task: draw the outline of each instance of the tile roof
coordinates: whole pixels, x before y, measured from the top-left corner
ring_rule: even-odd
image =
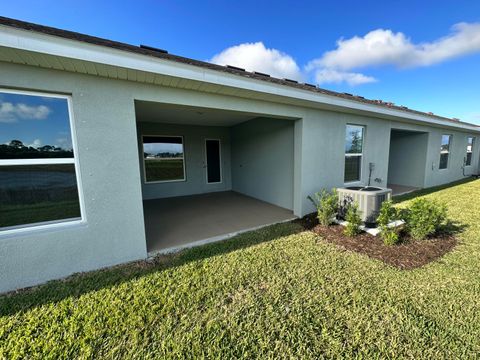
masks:
[[[321,88],[311,84],[298,82],[290,79],[281,79],[259,72],[249,72],[241,68],[229,65],[223,66],[193,59],[176,55],[170,54],[165,50],[143,45],[137,46],[129,44],[83,34],[66,30],[36,24],[0,16],[0,24],[18,29],[31,31],[100,46],[102,46],[153,57],[176,62],[195,66],[267,82],[280,85],[336,97],[376,106],[398,110],[414,114],[426,116],[436,119],[447,121],[457,124],[461,124],[479,127],[478,125],[461,121],[456,118],[448,118],[437,115],[430,112],[424,112],[411,109],[405,106],[399,106],[387,101],[367,99],[363,97],[347,93],[341,93]]]

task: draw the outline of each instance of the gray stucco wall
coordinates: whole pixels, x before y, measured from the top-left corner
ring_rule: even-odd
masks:
[[[0,86],[72,94],[72,103],[78,150],[79,168],[85,204],[86,224],[40,231],[35,229],[14,235],[0,235],[0,292],[33,285],[74,273],[95,269],[147,257],[144,230],[135,122],[135,118],[132,95],[124,88],[108,81],[99,81],[94,78],[12,65],[2,63],[0,67]]]
[[[288,209],[293,209],[294,169],[294,122],[289,120],[271,119],[254,119],[235,126],[231,128],[232,150],[232,186],[233,190]]]
[[[137,131],[139,139],[139,154],[142,183],[142,191],[144,199],[150,199],[189,195],[210,192],[231,190],[230,149],[230,131],[228,127],[199,126],[157,123],[151,122],[138,122]],[[184,137],[184,148],[186,180],[184,181],[159,183],[145,183],[144,178],[141,137],[143,135],[175,135]],[[206,180],[205,155],[205,139],[220,139],[221,145],[222,177],[222,182],[218,184],[208,184]]]
[[[392,131],[389,153],[388,184],[393,184],[423,188],[425,184],[426,159],[428,144],[428,133],[402,132]]]

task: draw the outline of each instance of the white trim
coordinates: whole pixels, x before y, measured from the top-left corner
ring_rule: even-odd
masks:
[[[207,185],[220,184],[223,182],[223,176],[222,157],[221,153],[222,149],[221,144],[221,139],[213,138],[206,138],[204,139],[205,153],[205,165],[206,183]],[[219,159],[220,181],[216,182],[209,182],[208,179],[208,167],[207,146],[207,141],[218,141],[219,147]]]
[[[143,172],[143,182],[145,185],[165,183],[180,182],[185,182],[187,179],[186,173],[185,146],[184,135],[154,135],[142,134],[141,137],[142,141],[141,146],[142,146]],[[182,157],[183,167],[183,178],[181,179],[165,180],[147,181],[146,172],[145,160],[144,143],[144,137],[165,137],[182,138],[182,145],[183,153]]]
[[[24,233],[31,233],[45,231],[52,231],[58,229],[68,228],[72,227],[76,227],[80,225],[86,225],[87,223],[85,219],[77,218],[68,218],[66,219],[62,219],[43,222],[29,224],[9,227],[0,228],[0,239],[14,235],[14,236],[23,234]]]
[[[0,93],[5,92],[3,93],[26,95],[64,99],[67,101],[67,107],[69,119],[71,142],[72,140],[72,149],[74,154],[73,158],[30,159],[14,159],[0,160],[0,166],[23,165],[58,164],[74,164],[74,167],[76,179],[77,193],[79,201],[80,213],[80,218],[52,220],[47,222],[28,224],[24,224],[13,227],[8,227],[0,228],[0,238],[7,235],[18,234],[40,230],[45,230],[87,223],[83,193],[83,188],[80,174],[80,170],[76,131],[73,110],[72,99],[70,95],[47,93],[39,91],[16,90],[12,89],[0,88]]]
[[[447,127],[474,131],[480,134],[480,128],[472,125],[462,124],[456,124],[442,119],[379,106],[339,97],[281,85],[222,72],[193,65],[176,62],[112,48],[27,30],[19,29],[4,25],[0,25],[0,46],[86,61],[180,78],[247,90],[257,93],[265,93],[291,99],[300,100],[299,106],[304,101],[336,107],[373,113],[388,117],[410,120],[417,122],[437,125]]]
[[[38,165],[61,164],[75,164],[75,158],[40,158],[38,159],[0,159],[0,166],[5,166],[26,165]]]

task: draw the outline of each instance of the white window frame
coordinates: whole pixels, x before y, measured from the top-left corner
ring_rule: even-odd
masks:
[[[205,159],[205,169],[206,183],[207,185],[220,184],[223,182],[223,177],[222,156],[222,150],[221,139],[215,138],[206,138],[204,139]],[[218,141],[219,145],[219,153],[220,181],[216,182],[209,182],[208,179],[208,169],[207,148],[207,141]]]
[[[72,106],[72,99],[71,95],[50,93],[32,90],[15,90],[0,87],[0,93],[36,96],[59,99],[65,99],[67,103],[70,129],[70,133],[74,158],[66,158],[24,159],[0,159],[0,166],[29,165],[74,164],[80,210],[80,218],[64,219],[55,220],[29,224],[17,225],[9,227],[0,228],[0,238],[2,237],[24,233],[42,231],[54,230],[58,228],[62,228],[83,225],[87,223],[80,170],[75,124]]]
[[[143,170],[143,181],[145,185],[165,183],[180,182],[184,182],[187,180],[186,167],[186,162],[185,143],[183,135],[158,135],[156,134],[152,135],[146,134],[142,134],[142,145],[141,143],[142,148]],[[183,179],[163,180],[151,181],[147,181],[146,171],[144,145],[144,137],[162,137],[181,138],[182,142],[183,154],[182,158],[183,162]]]
[[[453,141],[453,135],[451,134],[442,134],[440,140],[440,147],[439,162],[438,167],[439,171],[441,171],[449,169],[450,165],[450,161],[451,149]],[[447,155],[448,153],[447,164],[445,168],[440,168],[442,151],[441,146],[442,148],[442,140],[444,136],[449,136],[448,150]]]
[[[468,136],[467,139],[467,146],[465,162],[465,166],[467,167],[471,167],[473,164],[474,150],[476,139],[474,136]],[[468,154],[470,153],[471,155],[471,160],[470,164],[467,164]],[[472,139],[472,144],[470,152],[468,149],[469,144],[469,139]]]
[[[344,142],[343,146],[344,156],[344,167],[343,165],[344,173],[344,184],[347,185],[357,184],[362,183],[363,175],[363,171],[365,147],[366,127],[365,125],[347,123],[345,127],[344,136]],[[346,153],[345,151],[346,131],[349,126],[361,127],[363,129],[362,132],[362,152],[357,154]],[[346,157],[361,157],[360,170],[359,179],[357,180],[349,181],[345,182],[345,161]]]

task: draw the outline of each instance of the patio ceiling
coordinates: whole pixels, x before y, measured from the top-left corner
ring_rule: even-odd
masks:
[[[188,106],[142,101],[136,101],[135,106],[137,122],[154,122],[193,125],[216,126],[222,126],[229,127],[259,117],[267,117],[263,114],[200,107]]]

